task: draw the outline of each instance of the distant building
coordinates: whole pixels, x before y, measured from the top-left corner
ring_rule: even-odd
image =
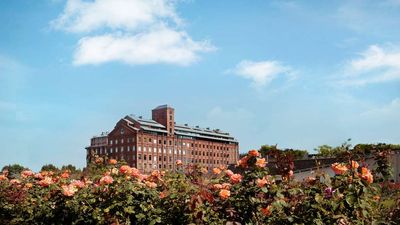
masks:
[[[180,125],[175,123],[174,108],[168,105],[162,105],[152,110],[152,119],[145,119],[131,115],[126,116],[118,121],[113,130],[107,135],[92,138],[91,145],[87,148],[87,158],[89,161],[91,152],[100,155],[107,155],[111,158],[126,161],[129,165],[137,168],[143,172],[148,172],[155,169],[166,170],[176,170],[176,160],[180,160],[185,164],[193,163],[203,165],[209,168],[228,165],[236,163],[239,157],[239,144],[237,140],[229,134],[218,129],[202,128],[197,126],[193,127],[186,125],[188,124]]]
[[[87,162],[90,162],[91,158],[90,159],[92,151],[93,152],[99,155],[103,155],[107,153],[108,149],[108,132],[102,132],[100,135],[92,137],[90,141],[90,146],[86,147],[87,151],[87,158],[86,156]]]

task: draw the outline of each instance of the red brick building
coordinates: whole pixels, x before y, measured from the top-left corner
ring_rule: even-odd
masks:
[[[137,168],[143,172],[148,172],[155,169],[170,170],[175,170],[175,161],[180,160],[185,164],[193,163],[203,165],[209,168],[237,163],[239,155],[239,142],[230,134],[217,129],[212,130],[208,128],[204,129],[197,127],[191,127],[186,124],[180,125],[175,123],[174,109],[167,105],[162,105],[152,110],[152,120],[130,115],[119,120],[114,128],[106,137],[102,136],[92,138],[91,142],[91,146],[87,147],[87,159],[90,160],[90,155],[92,151],[99,155],[107,155],[111,158],[126,161],[129,165]],[[106,146],[102,144],[107,139]]]

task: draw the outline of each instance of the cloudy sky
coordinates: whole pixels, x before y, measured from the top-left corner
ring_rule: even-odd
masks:
[[[0,167],[12,163],[19,163],[36,170],[46,163],[53,163],[58,166],[71,163],[81,167],[85,165],[85,148],[92,136],[111,129],[120,118],[131,113],[149,118],[152,107],[167,103],[175,107],[177,122],[222,129],[239,138],[241,152],[267,144],[277,144],[283,148],[288,147],[312,150],[321,144],[338,145],[348,138],[352,138],[352,143],[400,142],[400,0],[374,1],[291,1],[237,0],[233,1],[177,0],[15,0],[0,2]]]

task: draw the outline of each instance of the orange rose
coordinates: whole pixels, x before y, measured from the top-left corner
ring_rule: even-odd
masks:
[[[213,168],[213,172],[216,176],[217,175],[221,173],[221,170],[218,168]]]
[[[96,164],[99,164],[103,163],[103,158],[96,158],[95,161]]]
[[[71,182],[71,186],[72,185],[77,188],[81,188],[85,187],[85,183],[83,181],[79,180],[75,180]]]
[[[222,185],[220,184],[214,184],[213,187],[215,189],[222,189]]]
[[[227,189],[228,191],[231,187],[231,184],[227,183],[222,183],[222,189]]]
[[[77,192],[78,191],[76,187],[72,185],[64,185],[62,186],[63,192],[63,193],[65,196],[69,196],[70,197],[74,195],[76,191]]]
[[[33,176],[37,179],[43,179],[44,178],[42,174],[40,173],[38,173]]]
[[[30,170],[25,170],[21,172],[21,176],[24,178],[30,177],[34,175],[34,174],[35,173]]]
[[[220,189],[219,195],[221,199],[225,199],[224,200],[229,198],[230,196],[230,191],[228,190],[222,189],[221,191]]]
[[[176,164],[177,166],[181,166],[182,165],[182,161],[180,160],[176,160]]]
[[[233,175],[234,173],[230,170],[229,169],[225,171],[226,175],[229,177]]]
[[[345,173],[349,170],[348,169],[344,164],[340,163],[335,163],[331,165],[332,170],[336,173],[334,174],[336,174],[340,175]]]
[[[250,150],[248,153],[248,155],[256,157],[257,157],[261,154],[256,150]]]
[[[26,182],[25,187],[29,189],[32,188],[33,184],[31,183],[27,183]]]
[[[8,180],[7,176],[6,176],[2,174],[1,176],[0,174],[0,181],[4,180]]]
[[[266,165],[266,159],[264,158],[259,159],[261,158],[257,158],[256,165],[257,166],[261,168],[265,167]]]
[[[167,195],[167,194],[164,190],[162,193],[161,191],[159,195],[160,199],[161,199],[165,198]]]
[[[237,162],[237,166],[238,166],[242,167],[247,168],[248,166],[247,162],[249,158],[247,157],[249,156],[246,156],[244,157]]]
[[[157,186],[157,184],[153,182],[147,181],[145,183],[147,187],[152,188],[156,188]]]
[[[240,183],[242,180],[242,176],[239,174],[234,174],[230,177],[230,181],[235,184],[238,183]]]
[[[271,214],[271,208],[273,207],[269,206],[267,207],[261,208],[261,210],[262,214],[266,216],[270,216]]]
[[[293,170],[290,170],[288,173],[289,177],[292,177],[294,174]]]
[[[113,165],[117,164],[117,160],[115,159],[110,159],[109,162],[109,164]]]
[[[21,181],[17,179],[12,179],[11,178],[10,183],[14,185],[22,183],[21,182]]]
[[[43,187],[47,187],[52,184],[53,184],[53,181],[51,177],[44,177],[44,179],[40,180],[38,183],[39,185]]]
[[[359,167],[359,164],[355,161],[352,160],[351,163],[351,168],[356,169]]]
[[[362,167],[361,171],[362,173],[361,172],[361,177],[366,180],[367,180],[368,183],[372,183],[373,181],[373,176],[369,170],[366,167]]]
[[[131,174],[131,176],[138,178],[140,175],[140,171],[139,170],[135,168],[131,168],[131,172],[130,170]]]
[[[61,174],[60,177],[66,179],[70,177],[68,176],[70,176],[68,172],[65,172]]]
[[[269,181],[264,177],[261,179],[257,179],[256,182],[257,186],[261,188],[265,186],[265,183],[266,185]]]
[[[120,172],[123,174],[129,174],[131,170],[130,166],[126,165],[124,165],[120,167]]]
[[[114,182],[112,181],[114,181],[112,177],[108,175],[103,176],[100,180],[100,184],[110,184]]]

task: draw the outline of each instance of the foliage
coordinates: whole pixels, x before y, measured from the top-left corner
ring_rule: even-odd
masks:
[[[400,212],[400,185],[389,183],[385,186],[381,183],[370,170],[357,162],[352,155],[348,155],[348,161],[333,164],[332,168],[336,175],[332,177],[323,173],[317,173],[303,181],[297,181],[289,169],[281,179],[270,175],[265,160],[258,151],[252,150],[239,160],[234,172],[224,167],[214,168],[211,173],[199,165],[177,165],[179,170],[172,172],[154,171],[150,174],[142,174],[136,169],[111,159],[95,157],[92,164],[82,173],[72,174],[72,167],[66,167],[59,171],[43,171],[36,173],[29,170],[22,171],[19,179],[10,179],[0,174],[0,220],[4,224],[244,224],[399,224]],[[285,162],[290,154],[271,149],[268,154]],[[371,153],[376,157],[382,157],[379,151]]]
[[[341,157],[351,148],[351,144],[349,142],[352,140],[350,139],[349,139],[342,144],[342,145],[335,147],[334,147],[327,145],[322,145],[316,148],[315,151],[317,151],[319,156],[326,157]]]
[[[265,157],[268,155],[273,155],[269,152],[278,151],[282,152],[282,154],[291,155],[295,159],[302,159],[308,155],[308,154],[307,150],[289,149],[279,149],[278,150],[277,145],[262,145],[259,150],[261,156]]]
[[[55,172],[60,170],[54,165],[52,164],[45,164],[47,165],[43,165],[41,169],[41,171],[51,171]]]
[[[12,179],[15,178],[19,178],[20,173],[25,169],[24,167],[18,164],[15,164],[11,165],[5,166],[2,168],[2,172],[5,174],[6,173],[8,178]]]

